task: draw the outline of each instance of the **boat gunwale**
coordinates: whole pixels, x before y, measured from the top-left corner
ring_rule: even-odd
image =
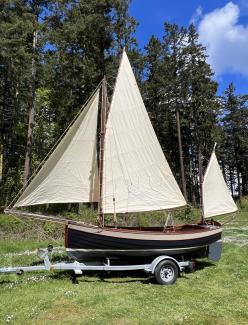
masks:
[[[222,226],[217,221],[212,224],[187,224],[179,226],[174,227],[169,227],[168,229],[161,227],[124,227],[106,226],[102,228],[98,227],[94,225],[82,224],[77,224],[68,222],[68,227],[71,228],[70,225],[71,225],[73,230],[73,226],[85,228],[89,228],[97,230],[98,228],[99,233],[104,231],[108,232],[119,233],[141,234],[160,235],[174,235],[187,234],[202,233],[211,231],[219,229],[222,232]],[[185,230],[185,228],[190,229],[189,231]]]

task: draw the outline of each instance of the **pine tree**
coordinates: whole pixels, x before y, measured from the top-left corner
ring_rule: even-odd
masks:
[[[42,38],[41,27],[39,23],[40,16],[42,16],[48,2],[47,0],[31,0],[27,2],[27,9],[30,14],[31,25],[29,33],[30,35],[30,39],[27,44],[29,48],[30,56],[31,56],[29,65],[30,75],[29,88],[28,111],[28,124],[27,141],[25,158],[23,178],[23,185],[24,189],[28,184],[28,181],[32,173],[32,165],[33,143],[33,133],[35,121],[35,106],[36,90],[38,85],[37,70],[37,65],[39,61],[40,57],[38,49],[40,41],[39,38]]]
[[[47,80],[46,85],[50,91],[50,101],[54,111],[54,115],[57,125],[55,137],[62,133],[65,128],[85,102],[91,93],[96,87],[103,77],[105,73],[106,60],[105,53],[110,48],[112,40],[111,35],[111,6],[105,1],[89,1],[81,0],[79,1],[64,1],[55,5],[51,9],[50,15],[46,19],[46,42],[50,45],[44,56],[46,64],[46,68],[45,79]]]
[[[216,96],[217,84],[212,79],[213,74],[210,67],[206,61],[205,48],[198,43],[198,36],[193,25],[187,29],[165,23],[165,33],[162,42],[153,37],[146,48],[147,53],[146,60],[147,73],[146,88],[146,101],[148,110],[152,112],[154,117],[154,125],[166,155],[173,170],[178,179],[182,180],[183,171],[181,167],[184,167],[188,187],[189,199],[194,202],[198,196],[198,155],[199,147],[202,147],[203,153],[209,155],[211,151],[214,140],[218,107],[219,105]],[[181,131],[182,140],[181,151],[179,150],[178,135]],[[179,158],[181,156],[181,165]]]
[[[209,157],[215,140],[217,117],[219,106],[216,95],[217,87],[217,83],[212,79],[213,73],[210,66],[206,61],[206,54],[205,49],[198,41],[198,35],[193,25],[190,25],[187,35],[187,43],[185,49],[186,63],[183,70],[184,87],[187,91],[184,119],[187,125],[189,137],[187,143],[187,156],[190,162],[190,176],[188,180],[191,182],[192,194],[197,196],[197,188],[199,188],[198,175],[199,157]],[[207,163],[207,159],[203,159],[204,167]],[[190,199],[194,201],[194,196]]]
[[[239,197],[247,193],[248,147],[247,141],[248,137],[248,110],[247,106],[248,100],[248,96],[235,95],[235,88],[232,82],[226,90],[222,99],[223,115],[222,122],[222,126],[224,137],[223,149],[224,153],[223,157],[225,162],[225,167],[228,171],[229,180],[233,194],[238,193]]]
[[[115,81],[121,57],[124,48],[127,53],[131,63],[137,80],[141,85],[144,66],[143,56],[140,52],[136,38],[134,36],[138,23],[133,17],[129,15],[128,9],[131,1],[129,0],[112,0],[112,4],[111,19],[112,17],[111,26],[111,32],[112,40],[111,49],[108,54],[107,75],[107,79],[110,84],[111,88],[113,88]]]
[[[26,123],[26,115],[28,107],[29,94],[30,64],[31,60],[30,41],[32,38],[32,16],[28,2],[12,1],[6,1],[1,3],[0,18],[0,49],[1,83],[1,102],[2,120],[1,127],[2,129],[1,136],[3,164],[1,188],[1,192],[5,197],[3,201],[9,201],[11,193],[15,192],[20,182],[20,175],[22,172],[20,168],[24,161],[24,143]]]

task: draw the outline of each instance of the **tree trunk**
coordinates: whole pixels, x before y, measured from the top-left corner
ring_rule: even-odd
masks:
[[[182,187],[185,200],[187,201],[187,191],[186,187],[185,174],[183,158],[182,144],[181,137],[180,117],[178,109],[177,108],[176,113],[177,128],[178,138],[178,144],[179,148],[180,164],[181,173],[182,183]]]
[[[222,173],[223,173],[224,179],[227,184],[227,182],[226,171],[224,162],[222,158],[221,159]]]
[[[33,53],[31,71],[30,95],[29,114],[28,129],[28,133],[26,151],[24,170],[23,183],[23,187],[25,188],[31,175],[32,163],[32,158],[33,136],[34,123],[35,109],[35,87],[36,73],[36,69],[35,54],[37,46],[37,31],[34,31],[33,36]]]
[[[241,199],[242,195],[241,185],[240,176],[240,172],[238,167],[236,167],[237,175],[238,190],[239,199]]]
[[[231,167],[229,167],[229,176],[231,189],[232,197],[234,196],[233,185],[234,187],[233,180],[233,175]]]

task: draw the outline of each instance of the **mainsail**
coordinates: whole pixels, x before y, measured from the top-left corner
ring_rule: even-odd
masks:
[[[62,140],[38,173],[24,191],[14,206],[17,207],[51,203],[93,202],[98,201],[99,188],[98,177],[96,143],[97,121],[99,98],[99,91],[98,89],[87,105],[70,128]]]
[[[185,200],[170,169],[157,138],[145,107],[128,58],[124,50],[113,95],[107,122],[106,129],[104,154],[103,187],[103,213],[121,213],[170,209],[187,205]]]
[[[204,218],[208,218],[213,216],[225,214],[230,213],[237,211],[237,207],[228,189],[226,184],[216,157],[215,150],[213,150],[206,172],[204,177],[203,186],[203,212]]]

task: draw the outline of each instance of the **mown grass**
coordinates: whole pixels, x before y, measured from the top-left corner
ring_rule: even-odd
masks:
[[[172,286],[158,286],[153,278],[143,272],[115,273],[97,273],[91,272],[77,278],[79,284],[73,284],[69,274],[65,272],[46,272],[27,273],[20,277],[13,275],[0,275],[0,324],[10,323],[15,324],[178,324],[248,324],[248,213],[245,208],[233,221],[225,226],[223,252],[221,260],[217,263],[211,263],[205,259],[198,262],[198,269],[195,273],[185,274]],[[62,231],[61,226],[55,226],[51,229],[46,224],[29,221],[24,225],[18,220],[12,217],[0,216],[0,265],[4,266],[39,263],[39,259],[35,254],[35,247],[46,247],[49,241],[59,248],[63,246]],[[61,254],[55,253],[54,259],[58,259]]]

